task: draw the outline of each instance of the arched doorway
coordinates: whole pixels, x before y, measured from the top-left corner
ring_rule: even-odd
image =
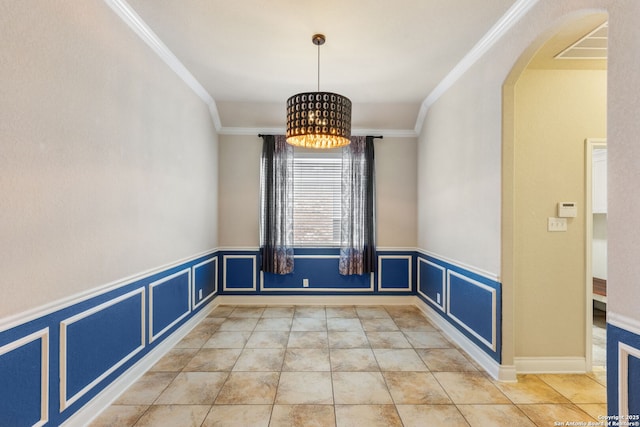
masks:
[[[606,60],[554,59],[555,55],[607,21],[607,14],[592,11],[574,14],[542,36],[523,54],[506,81],[503,90],[503,129],[502,274],[504,287],[512,291],[506,294],[505,307],[512,306],[509,315],[513,317],[510,333],[513,338],[512,356],[517,372],[582,372],[590,368],[590,337],[587,333],[590,300],[587,295],[586,260],[585,139],[606,137]],[[566,223],[566,230],[558,231],[549,221],[559,217],[557,207],[560,202],[571,202],[577,206],[577,215],[561,220]]]

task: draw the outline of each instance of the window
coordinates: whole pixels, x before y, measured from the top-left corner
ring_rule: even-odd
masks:
[[[342,166],[341,149],[328,152],[313,152],[295,147],[294,156],[294,246],[340,246],[341,196],[341,176]]]

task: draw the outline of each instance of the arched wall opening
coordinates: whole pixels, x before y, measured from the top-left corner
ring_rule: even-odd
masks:
[[[584,10],[571,13],[551,25],[520,57],[503,84],[502,205],[502,253],[503,311],[505,318],[503,336],[503,364],[514,364],[517,372],[583,372],[589,367],[587,348],[587,295],[585,269],[586,238],[585,233],[585,138],[606,138],[606,66],[560,63],[547,57],[563,43],[573,42],[607,20],[605,11]],[[557,202],[576,202],[579,216],[567,220],[567,232],[548,232],[548,218],[557,217]]]

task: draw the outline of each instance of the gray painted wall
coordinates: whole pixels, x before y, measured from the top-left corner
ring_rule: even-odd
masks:
[[[260,158],[262,146],[261,139],[256,136],[242,136],[220,135],[220,168],[219,180],[220,212],[219,233],[220,247],[238,247],[255,248],[259,246],[258,216],[259,212],[259,186]],[[414,138],[386,138],[375,142],[377,200],[377,245],[383,247],[405,247],[414,248],[416,244],[416,143]]]
[[[418,145],[418,247],[496,275],[503,284],[503,364],[512,365],[514,354],[514,294],[519,291],[513,280],[513,259],[505,263],[501,258],[512,251],[512,242],[508,240],[504,230],[514,225],[505,221],[503,207],[513,202],[512,195],[500,191],[513,177],[512,170],[501,168],[501,162],[513,153],[501,151],[504,139],[510,137],[502,124],[512,119],[513,105],[503,105],[503,91],[511,91],[514,81],[538,48],[565,23],[585,14],[608,11],[610,32],[609,45],[607,124],[609,147],[609,313],[619,314],[640,324],[638,310],[626,302],[640,300],[640,264],[636,262],[640,255],[640,198],[633,196],[639,187],[640,146],[637,142],[640,131],[640,122],[634,118],[640,116],[640,99],[636,96],[640,82],[640,29],[637,25],[637,18],[640,14],[640,2],[632,0],[578,0],[567,2],[540,0],[519,23],[474,65],[430,108]]]
[[[102,2],[37,2],[12,2],[10,7],[0,7],[0,251],[0,290],[0,318],[96,289],[111,282],[217,247],[217,137],[206,105]]]

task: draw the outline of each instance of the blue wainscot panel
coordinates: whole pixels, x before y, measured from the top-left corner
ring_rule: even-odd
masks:
[[[430,306],[439,310],[444,318],[495,360],[500,363],[501,357],[501,292],[500,283],[488,278],[437,258],[419,253],[417,262],[418,278],[418,296]],[[440,303],[438,299],[438,293],[441,297]]]
[[[418,293],[429,303],[441,311],[445,311],[445,295],[446,273],[446,269],[441,266],[423,258],[418,258],[417,264],[418,284]]]
[[[496,351],[496,330],[497,326],[496,317],[497,293],[496,289],[452,271],[448,271],[448,287],[447,314],[457,323],[477,338],[488,347]]]
[[[44,310],[41,315],[28,315],[22,324],[10,324],[0,331],[0,426],[23,426],[61,425],[127,370],[147,354],[198,310],[191,307],[191,276],[194,271],[199,275],[199,288],[208,295],[214,287],[217,274],[216,263],[206,262],[218,256],[212,251],[135,278],[111,285],[87,297],[80,297],[53,311]],[[152,335],[157,339],[152,343]]]
[[[190,297],[191,283],[190,285],[191,269],[185,269],[167,277],[157,280],[149,285],[149,312],[150,323],[149,328],[150,342],[152,342],[189,314],[191,312]]]
[[[0,424],[10,426],[22,426],[43,425],[48,418],[48,328],[22,338],[0,347]]]
[[[626,415],[640,415],[640,335],[611,324],[607,324],[607,394],[608,412],[609,416]],[[622,418],[626,423],[633,420]]]
[[[143,349],[145,345],[144,324],[144,287],[62,321],[60,325],[61,330],[60,337],[60,376],[61,410],[63,410],[85,394],[99,382]]]
[[[399,291],[410,292],[413,290],[412,281],[412,263],[413,257],[410,255],[390,255],[378,254],[378,291]]]
[[[339,256],[335,250],[327,250],[320,252],[308,250],[304,251],[296,250],[303,253],[295,256],[294,272],[286,275],[281,275],[261,272],[261,291],[281,291],[291,293],[303,291],[360,292],[373,290],[371,274],[343,276],[339,274]],[[309,284],[305,288],[305,283]]]
[[[251,254],[223,255],[223,291],[237,291],[250,292],[256,290],[256,277],[257,253]]]
[[[198,264],[193,267],[193,307],[196,308],[208,301],[218,292],[218,278],[217,257],[213,257]]]

